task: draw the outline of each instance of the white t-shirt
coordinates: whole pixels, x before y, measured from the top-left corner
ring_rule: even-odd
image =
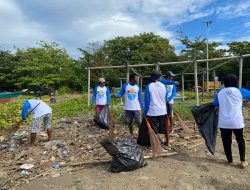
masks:
[[[41,100],[31,99],[27,101],[30,103],[30,108],[29,108],[30,110],[35,109],[32,111],[33,117],[34,118],[40,117],[46,114],[52,113],[52,110],[50,106],[49,106],[44,102]]]
[[[107,94],[107,88],[106,86],[102,87],[98,86],[97,88],[96,97],[96,105],[106,105],[107,103],[107,97],[106,92]]]
[[[147,115],[150,116],[158,116],[167,114],[166,101],[166,86],[160,82],[154,82],[156,83],[151,83],[149,84],[150,102],[149,109]]]
[[[168,90],[168,95],[167,96],[168,98],[171,97],[174,85],[166,85]],[[169,104],[174,104],[174,98],[171,99],[173,100],[169,101]]]
[[[140,90],[138,85],[133,85],[133,86],[128,83],[126,86],[125,93],[125,102],[124,109],[127,110],[141,110],[141,109],[138,98],[138,94],[139,90]]]
[[[238,129],[244,128],[244,120],[242,112],[242,104],[243,98],[241,93],[239,89],[232,87],[228,88],[224,88],[218,93],[219,109],[219,119],[218,126],[219,128]]]

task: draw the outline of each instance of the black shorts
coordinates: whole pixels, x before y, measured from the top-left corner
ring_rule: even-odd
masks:
[[[165,134],[168,130],[168,119],[167,115],[162,115],[160,116],[147,116],[148,121],[150,122],[151,126],[155,132],[156,133]]]
[[[167,103],[167,114],[169,118],[172,118],[173,116],[173,104],[171,104]]]

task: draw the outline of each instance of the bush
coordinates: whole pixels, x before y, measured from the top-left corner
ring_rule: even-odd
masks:
[[[66,86],[64,86],[60,87],[57,91],[59,96],[60,95],[63,95],[67,94],[72,93],[72,89]]]

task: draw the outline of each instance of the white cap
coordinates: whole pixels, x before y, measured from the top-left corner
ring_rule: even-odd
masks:
[[[99,78],[99,82],[104,83],[105,81],[105,79],[103,78]]]

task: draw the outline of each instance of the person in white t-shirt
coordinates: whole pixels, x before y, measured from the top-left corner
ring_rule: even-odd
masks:
[[[250,99],[250,91],[243,88],[238,89],[238,81],[235,75],[229,74],[224,79],[224,88],[220,89],[217,93],[214,100],[214,105],[219,107],[219,116],[218,127],[220,128],[223,145],[225,154],[227,158],[229,164],[233,163],[232,150],[231,146],[232,142],[232,132],[236,136],[236,140],[238,144],[239,151],[241,163],[241,167],[243,168],[247,167],[248,164],[246,160],[246,143],[244,131],[245,123],[244,125],[244,120],[242,112],[242,105],[243,99]]]
[[[125,111],[125,123],[128,124],[128,125],[130,131],[130,135],[133,136],[133,127],[132,123],[134,119],[135,121],[138,126],[138,128],[141,124],[142,120],[142,116],[141,107],[143,108],[142,95],[141,91],[140,86],[137,85],[136,80],[136,75],[134,74],[130,74],[128,83],[123,84],[121,91],[117,94],[117,98],[122,98],[124,94],[125,98],[125,103],[124,107]]]
[[[26,101],[25,101],[22,109],[22,113],[21,115],[23,120],[26,120],[28,111],[30,110],[33,115],[32,123],[31,128],[30,145],[33,146],[35,142],[36,138],[36,134],[41,131],[41,127],[42,123],[45,131],[46,129],[48,136],[48,141],[52,140],[51,139],[52,134],[52,130],[50,124],[51,123],[52,111],[51,107],[41,100],[35,99],[30,99]]]
[[[99,85],[94,88],[93,92],[92,101],[92,105],[95,104],[95,113],[98,114],[105,106],[110,104],[111,97],[110,95],[110,91],[108,87],[106,86],[106,82],[104,78],[100,78],[99,81]]]
[[[169,133],[167,115],[167,109],[166,105],[168,94],[168,92],[166,86],[160,82],[161,77],[161,73],[158,71],[153,71],[151,75],[151,82],[146,86],[144,99],[145,105],[144,113],[150,122],[152,127],[159,138],[160,140],[160,134],[164,134],[166,139],[165,144],[167,146],[169,146]]]

